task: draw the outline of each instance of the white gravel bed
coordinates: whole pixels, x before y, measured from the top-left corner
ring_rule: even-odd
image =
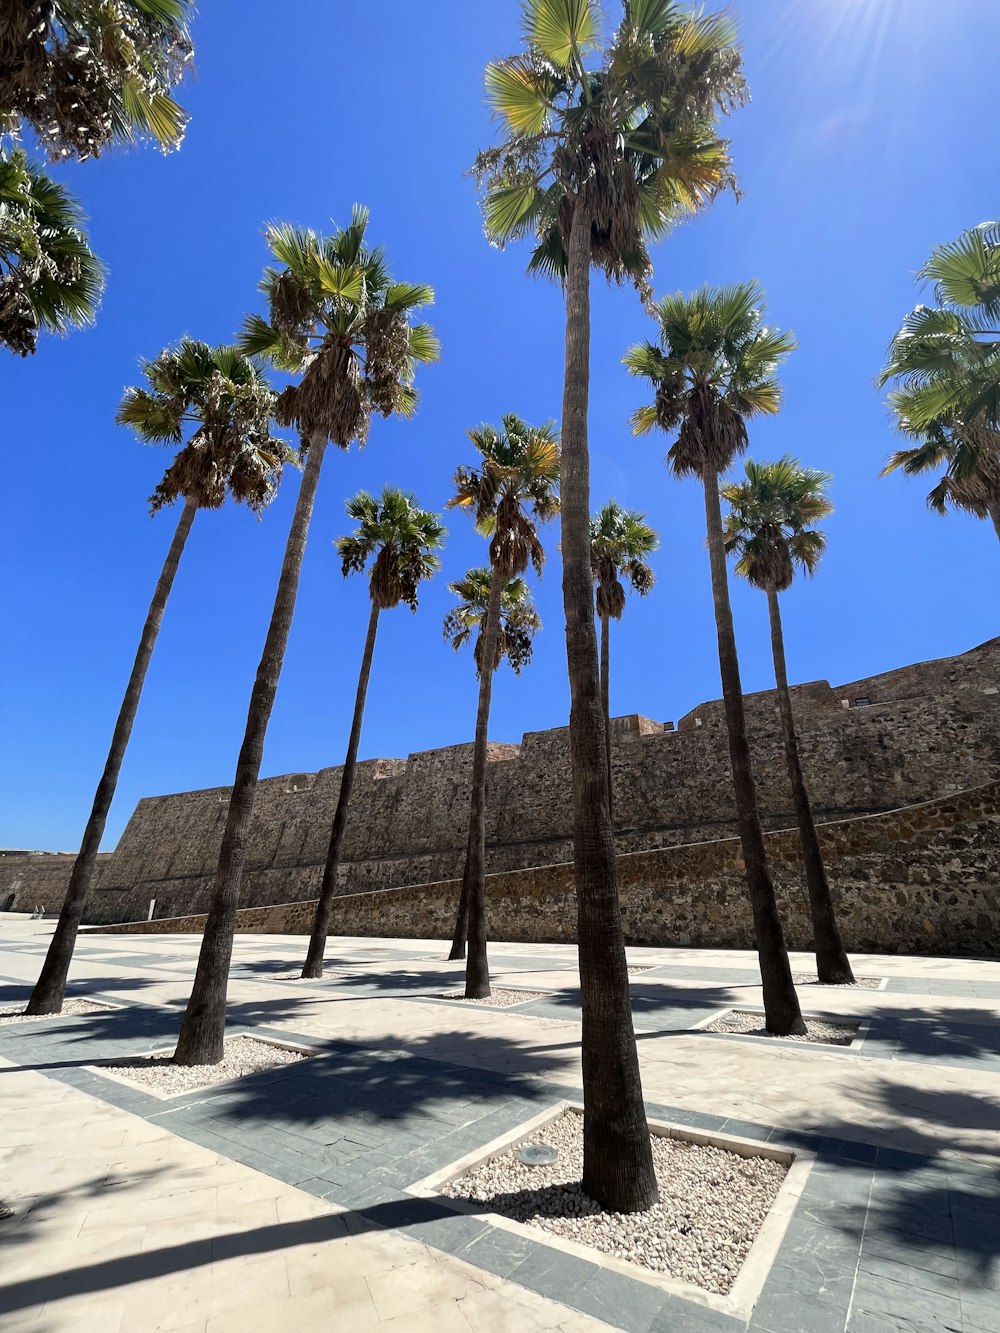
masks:
[[[651,964],[649,965],[632,965],[628,966],[627,970],[629,974],[635,974],[645,972],[651,970],[655,965]]]
[[[120,1060],[100,1061],[94,1068],[111,1070],[119,1077],[150,1089],[164,1096],[170,1096],[206,1087],[273,1068],[292,1064],[308,1057],[303,1053],[244,1036],[238,1036],[226,1041],[223,1060],[216,1065],[186,1066],[175,1065],[168,1054],[136,1056]]]
[[[849,989],[854,988],[872,990],[880,990],[884,978],[868,977],[858,977],[851,983],[836,983],[836,989]],[[793,973],[792,980],[795,985],[834,985],[834,983],[826,983],[820,982],[816,974],[804,973]]]
[[[632,1215],[607,1212],[582,1191],[582,1116],[570,1110],[525,1140],[559,1149],[559,1160],[551,1165],[531,1166],[521,1162],[513,1148],[442,1187],[445,1195],[487,1205],[492,1211],[714,1293],[728,1293],[787,1172],[786,1165],[761,1156],[745,1157],[725,1149],[650,1135],[660,1200],[652,1209]]]
[[[483,999],[474,999],[467,1002],[487,1007],[508,1007],[533,1000],[547,997],[549,993],[541,991],[516,990],[497,987],[492,987],[490,997]],[[451,1000],[466,1000],[464,991],[451,991],[443,994],[440,998]]]
[[[23,1004],[0,1007],[0,1025],[4,1025],[40,1021],[111,1010],[114,1006],[83,999],[72,999],[64,1002],[61,1012],[57,1014],[29,1015],[25,1013]]]
[[[806,1034],[792,1035],[781,1037],[765,1030],[764,1014],[733,1010],[700,1029],[702,1031],[732,1033],[787,1040],[802,1041],[824,1044],[849,1045],[857,1034],[859,1024],[855,1022],[836,1023],[805,1017]]]

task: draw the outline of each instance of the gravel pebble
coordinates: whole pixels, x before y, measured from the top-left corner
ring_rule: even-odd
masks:
[[[226,1041],[223,1060],[216,1065],[182,1066],[173,1064],[170,1055],[133,1056],[123,1060],[98,1062],[96,1068],[113,1070],[117,1075],[131,1082],[150,1088],[163,1095],[171,1096],[260,1072],[271,1068],[293,1064],[307,1057],[302,1053],[244,1036],[239,1036]]]
[[[270,975],[267,979],[278,981],[302,981],[308,984],[317,984],[321,981],[339,980],[349,975],[343,972],[331,971],[324,971],[321,979],[309,978],[303,978],[300,969],[289,972],[284,972]]]
[[[649,964],[651,965],[632,965],[628,966],[627,970],[629,974],[635,974],[645,972],[652,969],[656,965]]]
[[[506,1007],[541,998],[546,998],[549,993],[540,991],[526,991],[492,987],[490,998],[476,999],[467,1002],[488,1007]],[[451,991],[443,994],[440,998],[451,1000],[466,1000],[464,991]]]
[[[25,1013],[23,1005],[0,1007],[0,1025],[39,1021],[110,1010],[114,1007],[97,1002],[83,999],[72,999],[64,1002],[61,1012],[57,1014],[29,1015]]]
[[[852,983],[840,983],[836,984],[836,989],[849,989],[854,988],[872,990],[877,990],[881,988],[883,978],[871,977],[859,977]],[[793,973],[793,984],[798,985],[827,985],[831,983],[821,983],[816,974],[804,973]]]
[[[656,1135],[650,1137],[661,1201],[641,1214],[609,1214],[582,1191],[582,1117],[570,1110],[525,1140],[558,1148],[560,1159],[552,1165],[530,1166],[521,1162],[513,1148],[442,1187],[446,1195],[486,1205],[493,1211],[715,1293],[728,1293],[787,1172],[785,1164],[763,1157],[746,1157],[724,1149]]]
[[[857,1022],[834,1023],[806,1018],[806,1035],[791,1035],[784,1037],[768,1032],[764,1026],[764,1016],[759,1013],[732,1010],[699,1030],[704,1031],[734,1033],[779,1039],[829,1044],[850,1045],[857,1033],[859,1026]]]

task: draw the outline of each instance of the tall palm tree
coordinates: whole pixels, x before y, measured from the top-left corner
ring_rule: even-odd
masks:
[[[541,621],[534,606],[528,586],[522,578],[511,578],[503,585],[500,598],[497,644],[493,671],[505,656],[517,675],[530,660],[534,635],[541,627]],[[475,568],[468,571],[464,578],[448,585],[460,602],[445,616],[444,636],[457,651],[475,634],[474,657],[478,676],[482,675],[483,632],[489,606],[493,572],[488,568]],[[471,859],[467,853],[455,930],[449,960],[465,959],[469,916],[469,872]]]
[[[610,619],[621,620],[625,606],[625,589],[622,578],[640,595],[645,596],[654,584],[654,573],[644,558],[656,550],[659,544],[656,531],[645,522],[645,514],[625,509],[612,499],[591,520],[591,562],[596,591],[596,611],[601,624],[600,664],[602,705],[604,715],[609,811],[613,818],[613,783],[612,779],[609,678],[610,672]]]
[[[674,293],[654,305],[659,340],[633,346],[624,359],[630,372],[648,380],[656,395],[653,404],[639,409],[632,418],[636,435],[657,427],[676,437],[666,459],[675,476],[693,475],[703,482],[707,533],[721,675],[736,806],[762,978],[767,1030],[780,1035],[805,1032],[767,860],[751,762],[729,593],[718,479],[748,444],[747,421],[755,415],[777,413],[781,402],[776,370],[795,345],[793,337],[767,327],[763,321],[763,293],[756,282],[715,289],[706,287],[690,296]]]
[[[802,769],[788,684],[779,594],[791,586],[796,568],[812,576],[826,547],[826,535],[813,525],[834,511],[825,491],[830,475],[802,467],[797,460],[786,456],[771,464],[760,464],[748,459],[745,465],[746,481],[723,484],[721,494],[731,507],[724,526],[726,551],[737,556],[736,572],[767,594],[777,698],[786,763],[800,836],[811,915],[819,981],[829,984],[851,984],[855,979],[839,931]]]
[[[30,0],[8,0],[0,25],[0,129],[15,133],[22,119],[31,126],[52,158],[95,158],[109,143],[132,143],[137,136],[151,136],[165,150],[180,144],[188,117],[169,94],[190,67],[193,53],[188,24],[194,7],[191,0]]]
[[[60,333],[93,323],[104,284],[104,268],[89,247],[81,206],[73,196],[27,160],[20,150],[10,153],[0,152],[0,343],[22,357],[35,353],[40,330]]]
[[[482,460],[478,468],[458,467],[454,477],[455,492],[447,507],[460,507],[473,515],[478,531],[490,538],[489,557],[492,574],[489,600],[482,631],[478,705],[473,756],[471,813],[467,857],[469,944],[466,973],[466,999],[481,999],[490,996],[485,907],[485,834],[487,741],[494,666],[484,671],[483,664],[497,664],[500,639],[500,609],[504,588],[510,580],[522,575],[530,563],[540,575],[545,555],[536,527],[558,513],[559,445],[554,425],[531,426],[513,414],[506,414],[499,429],[485,424],[467,432]]]
[[[382,251],[365,246],[368,211],[356,206],[349,226],[328,237],[286,224],[271,225],[265,232],[271,252],[282,267],[266,269],[260,286],[269,303],[270,322],[255,314],[247,318],[240,344],[248,353],[262,355],[279,368],[302,376],[278,396],[277,417],[281,424],[297,428],[306,462],[286,545],[272,614],[251,695],[192,993],[185,1012],[174,1060],[183,1065],[216,1064],[223,1057],[227,984],[244,863],[265,739],[292,620],[304,551],[324,454],[329,442],[343,449],[365,442],[372,413],[409,417],[418,402],[412,380],[416,363],[436,360],[440,349],[430,326],[408,322],[411,311],[434,300],[431,287],[391,281]]]
[[[677,220],[702,208],[734,181],[727,146],[717,133],[717,117],[746,96],[732,23],[724,16],[682,10],[671,0],[624,0],[621,26],[601,50],[598,0],[524,0],[524,51],[487,66],[487,95],[503,126],[503,141],[477,158],[487,232],[497,245],[528,235],[535,243],[528,270],[561,279],[565,290],[566,326],[562,428],[563,470],[562,555],[571,705],[570,726],[574,798],[574,851],[581,981],[584,1142],[583,1189],[610,1210],[632,1212],[652,1206],[657,1196],[631,1013],[607,781],[590,556],[588,419],[591,267],[648,292],[648,241],[661,238]]]
[[[879,383],[895,385],[887,400],[898,429],[915,443],[893,454],[881,475],[900,469],[910,475],[944,467],[943,477],[927,498],[931,507],[944,514],[950,504],[984,519],[990,517],[1000,538],[1000,223],[992,222],[968,230],[955,241],[936,247],[917,276],[933,287],[936,305],[918,305],[904,320],[890,345],[887,363],[879,376]]]
[[[153,514],[181,499],[181,513],[148,611],[103,770],[55,932],[26,1011],[33,1014],[59,1013],[62,1007],[74,947],[93,876],[96,859],[164,610],[189,532],[198,509],[218,509],[229,495],[259,515],[274,494],[287,453],[286,445],[271,436],[270,423],[276,399],[258,363],[232,346],[212,346],[187,338],[141,366],[148,387],[129,387],[118,409],[116,421],[129,426],[146,442],[179,444],[188,437],[149,500]]]
[[[365,703],[380,613],[404,603],[416,612],[420,583],[440,569],[440,559],[436,552],[442,548],[446,532],[438,515],[418,508],[413,496],[386,484],[379,499],[363,489],[346,502],[346,511],[358,526],[354,532],[336,540],[345,578],[352,572],[362,573],[373,556],[369,579],[371,609],[359,677],[350,737],[307,956],[301,976],[305,978],[321,978],[327,937],[360,740]]]

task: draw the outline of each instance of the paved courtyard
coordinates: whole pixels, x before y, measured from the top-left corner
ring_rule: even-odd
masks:
[[[93,1062],[172,1046],[200,944],[195,936],[87,934],[80,939],[70,993],[117,1007],[74,1017],[0,1027],[0,1196],[14,1211],[0,1226],[0,1329],[7,1333],[302,1330],[503,1331],[624,1329],[631,1333],[940,1333],[1000,1333],[1000,962],[857,956],[856,973],[886,979],[878,991],[801,986],[802,1007],[815,1016],[864,1020],[851,1047],[803,1045],[698,1029],[727,1006],[760,1006],[760,976],[752,953],[632,949],[632,993],[649,1115],[674,1125],[788,1146],[812,1163],[750,1316],[738,1316],[524,1233],[411,1192],[413,1185],[564,1100],[579,1100],[579,994],[572,947],[493,945],[494,984],[544,993],[512,1009],[489,1009],[439,997],[461,985],[462,965],[444,962],[445,945],[431,941],[331,939],[326,965],[338,974],[316,984],[281,980],[302,958],[303,938],[238,936],[230,989],[232,1027],[315,1049],[317,1058],[167,1100],[94,1071]],[[0,916],[0,1007],[24,1000],[41,963],[51,923]],[[792,967],[807,973],[812,959],[796,954]]]

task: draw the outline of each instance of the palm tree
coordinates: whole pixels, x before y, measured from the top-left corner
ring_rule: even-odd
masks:
[[[193,0],[116,0],[116,4],[92,0],[11,0],[0,27],[0,131],[16,133],[22,118],[33,128],[52,159],[97,157],[110,143],[132,143],[137,135],[153,137],[164,150],[180,145],[188,116],[169,95],[190,67],[193,53],[188,26]]]
[[[490,538],[489,557],[492,574],[489,600],[482,628],[478,704],[473,759],[471,812],[465,876],[468,880],[469,949],[466,972],[466,999],[481,999],[490,996],[485,910],[485,834],[487,741],[493,670],[483,670],[483,664],[498,663],[501,598],[508,582],[524,573],[530,563],[540,575],[545,554],[535,526],[558,513],[559,445],[554,425],[530,426],[513,414],[506,414],[499,429],[485,424],[467,432],[482,459],[478,468],[458,467],[454,477],[456,492],[447,507],[459,507],[473,514],[478,530]]]
[[[805,1031],[793,982],[774,890],[767,862],[745,724],[744,708],[729,594],[718,478],[747,446],[747,420],[756,415],[777,413],[781,402],[776,370],[795,345],[793,337],[763,325],[762,290],[756,282],[715,289],[706,287],[690,296],[677,292],[654,305],[660,342],[634,345],[624,359],[630,372],[649,381],[655,392],[654,404],[637,410],[632,419],[636,435],[658,427],[676,437],[666,459],[675,476],[694,475],[703,482],[710,564],[724,702],[738,820],[761,969],[767,1030],[780,1036]]]
[[[40,330],[60,333],[93,323],[104,284],[104,268],[88,246],[82,209],[72,195],[27,160],[23,151],[0,153],[0,343],[22,357],[35,353]]]
[[[286,445],[271,436],[270,422],[276,400],[258,363],[232,346],[212,347],[188,337],[141,366],[148,386],[128,388],[116,414],[118,423],[131,426],[143,441],[179,445],[187,431],[187,439],[149,500],[153,514],[182,499],[181,513],[148,611],[103,770],[55,932],[26,1011],[32,1014],[60,1013],[74,947],[93,876],[97,855],[164,611],[189,531],[199,509],[219,509],[228,495],[259,515],[273,496],[287,455]]]
[[[609,811],[613,817],[613,783],[612,779],[609,678],[610,664],[610,618],[621,620],[625,606],[625,588],[621,581],[622,576],[638,595],[647,595],[654,583],[653,570],[644,558],[657,549],[659,539],[654,529],[645,523],[645,514],[623,509],[615,500],[610,500],[591,521],[591,562],[596,591],[596,607],[601,626],[601,656],[600,663],[602,706],[604,715]]]
[[[418,508],[414,497],[386,484],[379,499],[363,489],[346,503],[347,515],[359,525],[353,533],[336,540],[345,578],[352,572],[364,572],[370,558],[374,557],[369,577],[370,615],[359,677],[350,737],[307,957],[301,974],[303,978],[321,978],[327,937],[360,740],[367,691],[380,613],[404,603],[415,613],[420,583],[441,568],[439,555],[446,533],[438,515]]]
[[[352,442],[365,443],[372,414],[411,416],[418,397],[412,383],[415,363],[436,360],[440,349],[428,324],[409,324],[408,313],[434,299],[431,287],[391,282],[382,250],[365,247],[368,211],[356,206],[349,226],[328,237],[286,224],[268,226],[265,237],[281,269],[267,268],[260,286],[269,302],[270,322],[257,315],[248,316],[240,343],[248,353],[266,356],[277,368],[302,374],[298,383],[285,388],[278,398],[277,419],[299,431],[305,466],[286,545],[270,622],[250,699],[246,727],[237,765],[194,983],[173,1060],[183,1065],[216,1064],[223,1056],[227,983],[245,856],[265,738],[292,621],[304,551],[324,454],[329,442],[346,450]]]
[[[779,594],[791,586],[796,567],[808,575],[813,574],[826,547],[826,534],[811,526],[834,511],[824,491],[830,475],[801,467],[798,461],[786,456],[769,465],[746,460],[746,481],[724,484],[720,493],[731,507],[724,526],[726,551],[737,556],[736,571],[767,595],[778,705],[786,763],[800,836],[812,922],[819,981],[829,984],[851,984],[855,979],[839,931],[801,765],[787,676]]]
[[[917,276],[933,285],[936,306],[919,305],[906,317],[890,345],[887,363],[879,378],[880,385],[895,383],[888,400],[897,428],[915,443],[893,454],[881,475],[900,469],[911,475],[945,466],[943,477],[927,498],[931,507],[944,514],[950,504],[984,519],[990,517],[1000,538],[1000,223],[992,222],[970,229],[953,242],[936,247]]]
[[[503,585],[500,598],[497,643],[493,671],[505,656],[517,675],[530,660],[534,635],[541,627],[541,621],[534,606],[527,584],[520,578],[511,578]],[[482,676],[483,631],[490,602],[493,572],[488,568],[476,568],[468,571],[464,578],[448,585],[460,603],[447,614],[444,624],[444,636],[457,651],[475,634],[474,657],[478,676]],[[460,901],[449,960],[465,959],[469,916],[469,872],[471,860],[467,850]]]
[[[745,89],[732,25],[725,16],[681,11],[672,0],[625,0],[621,24],[605,51],[599,48],[600,13],[597,0],[524,0],[525,51],[487,66],[488,98],[504,125],[502,143],[480,154],[474,167],[485,192],[486,232],[498,246],[524,235],[535,241],[529,271],[561,279],[566,295],[566,338],[562,425],[563,472],[562,555],[571,704],[570,727],[574,796],[574,852],[581,980],[584,1101],[583,1189],[608,1209],[630,1213],[652,1206],[657,1196],[631,1013],[607,781],[590,556],[588,418],[591,267],[648,292],[648,241],[661,238],[677,219],[697,212],[734,181],[726,144],[717,134],[716,117],[744,99]]]

